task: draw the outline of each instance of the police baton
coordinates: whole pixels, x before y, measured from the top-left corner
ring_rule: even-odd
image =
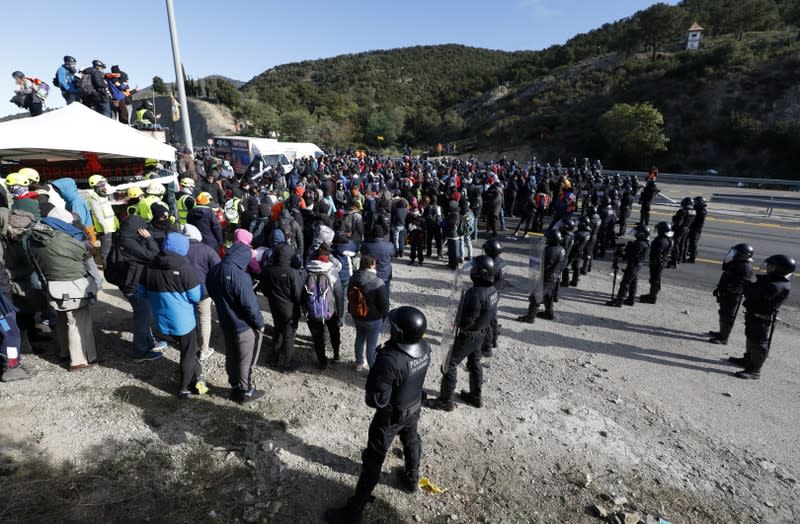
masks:
[[[771,323],[767,346],[767,352],[771,348],[771,344],[773,337],[774,332],[777,319],[777,311],[772,314],[771,321]]]
[[[619,266],[619,259],[621,255],[622,247],[621,245],[615,250],[612,265],[614,271],[612,285],[611,296],[610,300],[614,302],[614,298],[616,287],[616,283],[618,274]]]

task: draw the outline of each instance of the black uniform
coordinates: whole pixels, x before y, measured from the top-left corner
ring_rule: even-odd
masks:
[[[570,268],[570,263],[575,255],[574,251],[575,237],[573,232],[562,228],[562,245],[564,248],[564,259],[562,263],[560,283],[560,286],[569,287],[570,280],[569,276]],[[557,302],[558,294],[558,290],[555,293],[555,299]]]
[[[598,212],[601,222],[598,232],[598,237],[594,252],[595,257],[602,258],[605,254],[607,249],[615,247],[614,232],[614,228],[615,218],[612,207],[608,201],[604,200],[598,210]]]
[[[650,213],[652,202],[655,197],[660,191],[654,181],[651,181],[646,184],[640,197],[640,203],[641,207],[640,212],[640,224],[649,225]]]
[[[585,248],[583,262],[581,269],[581,274],[586,274],[591,272],[592,268],[593,258],[600,231],[602,220],[598,214],[596,213],[589,216],[590,222],[590,236]]]
[[[578,285],[579,279],[579,275],[583,272],[581,266],[585,265],[587,257],[591,260],[591,254],[586,250],[591,236],[591,230],[579,228],[575,233],[574,238],[574,242],[571,253],[569,258],[572,270],[572,276],[569,285],[574,287]],[[568,276],[568,270],[565,269],[565,272]]]
[[[671,255],[672,247],[672,239],[665,235],[660,234],[650,243],[649,262],[649,277],[650,289],[649,294],[640,296],[640,301],[646,303],[655,304],[661,288],[661,279],[662,273],[668,262]]]
[[[694,220],[689,230],[688,237],[687,262],[690,263],[695,263],[697,252],[697,248],[708,211],[705,203],[701,204],[702,205],[695,204],[694,208],[695,212]]]
[[[742,378],[757,378],[769,352],[771,332],[778,310],[788,297],[792,286],[787,278],[779,275],[768,274],[766,275],[758,275],[756,281],[746,283],[744,289],[746,351],[744,357],[745,372],[754,376]]]
[[[672,220],[674,235],[673,249],[670,264],[671,267],[677,267],[678,264],[685,262],[687,253],[689,232],[694,221],[695,216],[695,212],[691,204],[684,206],[675,213]]]
[[[716,343],[726,344],[731,331],[734,325],[746,284],[752,281],[753,276],[752,263],[748,260],[733,260],[723,263],[722,272],[718,285],[714,291],[719,307],[719,320],[720,332],[715,334]]]
[[[482,346],[482,352],[484,356],[492,356],[492,349],[497,348],[497,344],[499,333],[499,326],[496,313],[490,320],[489,330]],[[505,262],[500,256],[492,257],[495,265],[494,282],[495,289],[498,290],[498,298],[499,292],[504,286],[504,271],[506,266]]]
[[[456,321],[458,330],[449,359],[447,370],[442,379],[440,390],[439,401],[445,403],[452,402],[452,396],[456,386],[458,365],[466,358],[469,373],[470,395],[477,400],[481,398],[483,378],[483,369],[481,365],[481,350],[485,338],[489,333],[492,318],[496,318],[499,295],[494,285],[475,284],[465,292],[460,310],[460,314]]]
[[[543,277],[543,300],[545,308],[544,312],[537,315],[539,305],[533,292],[529,297],[529,304],[527,314],[517,319],[526,322],[533,323],[535,316],[539,316],[543,318],[550,319],[554,319],[553,308],[553,296],[561,275],[561,270],[565,257],[565,250],[559,243],[558,245],[547,245],[544,250]]]
[[[649,250],[649,241],[642,239],[631,240],[625,247],[624,254],[626,265],[620,285],[617,297],[608,304],[619,307],[623,304],[633,306],[638,283],[638,275],[641,263],[647,259]]]
[[[326,517],[329,522],[350,522],[359,517],[379,480],[381,469],[387,452],[396,436],[401,440],[405,465],[404,477],[409,488],[415,487],[418,481],[421,450],[421,443],[417,428],[422,406],[422,393],[425,379],[430,362],[430,348],[424,340],[410,345],[397,343],[391,340],[378,349],[376,360],[367,377],[365,401],[368,406],[377,409],[370,424],[367,447],[362,453],[363,464],[355,492],[343,510],[329,512]]]
[[[622,194],[620,201],[619,217],[618,222],[619,223],[618,236],[623,236],[627,227],[627,222],[632,210],[632,207],[634,199],[632,192],[627,188]]]

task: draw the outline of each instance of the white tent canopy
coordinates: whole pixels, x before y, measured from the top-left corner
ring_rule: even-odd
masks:
[[[175,158],[175,148],[159,141],[144,133],[102,115],[79,103],[74,103],[62,108],[44,113],[40,116],[13,120],[0,124],[0,159],[17,161],[34,160],[59,161],[84,159],[84,153],[95,153],[100,161],[121,158],[152,158],[163,161],[173,162]]]

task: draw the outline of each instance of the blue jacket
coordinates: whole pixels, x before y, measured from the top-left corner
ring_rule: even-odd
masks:
[[[376,260],[376,268],[377,276],[386,283],[390,282],[392,278],[392,259],[394,255],[394,248],[392,243],[381,237],[382,238],[371,238],[361,245],[361,255],[372,255]]]
[[[221,326],[226,333],[231,330],[236,333],[240,333],[249,329],[259,330],[263,328],[264,322],[251,278],[245,270],[251,259],[251,249],[244,244],[234,243],[227,251],[223,260],[209,271],[206,280],[206,285],[209,294],[214,301]]]
[[[78,215],[82,224],[86,227],[93,226],[93,222],[90,209],[87,203],[79,195],[77,186],[74,179],[70,178],[61,178],[56,180],[52,181],[51,185],[56,189],[65,201],[67,210]]]
[[[180,336],[187,334],[196,327],[194,306],[199,303],[202,297],[201,281],[185,256],[188,251],[188,239],[179,233],[170,233],[164,243],[164,255],[157,257],[153,263],[144,270],[136,293],[145,297],[150,303],[154,318],[160,332],[165,335]],[[181,236],[182,240],[176,238]]]
[[[76,83],[76,76],[63,65],[57,70],[56,76],[62,92],[74,94],[80,94],[81,92],[80,87]]]

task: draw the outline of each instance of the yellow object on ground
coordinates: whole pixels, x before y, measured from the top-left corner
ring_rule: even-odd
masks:
[[[421,477],[419,480],[419,487],[423,490],[429,493],[434,494],[446,493],[447,489],[438,487],[432,483],[430,481],[427,477]]]

